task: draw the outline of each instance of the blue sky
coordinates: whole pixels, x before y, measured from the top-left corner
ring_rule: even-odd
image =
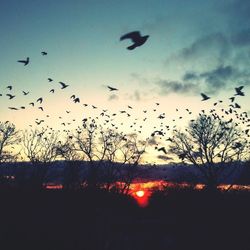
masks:
[[[152,108],[156,101],[161,103],[157,114],[164,112],[169,115],[170,121],[175,115],[176,108],[184,111],[188,106],[196,114],[202,109],[210,109],[218,99],[228,100],[233,94],[235,86],[244,85],[244,92],[249,96],[250,56],[250,2],[246,0],[212,0],[208,1],[194,0],[185,1],[177,0],[98,1],[62,0],[23,0],[2,0],[0,6],[0,28],[1,32],[0,47],[0,93],[4,96],[0,96],[0,121],[11,120],[20,128],[25,128],[37,118],[44,118],[46,113],[51,115],[49,122],[60,128],[56,117],[63,115],[66,109],[70,109],[73,117],[81,121],[83,116],[98,115],[101,108],[107,108],[112,112],[116,112],[130,105],[134,107],[133,113],[134,117],[140,117],[143,110]],[[139,29],[143,35],[150,35],[148,41],[142,46],[132,51],[126,49],[130,41],[119,41],[120,35]],[[41,95],[44,99],[44,113],[29,107],[28,103],[35,100]],[[238,101],[242,106],[242,111],[249,111],[249,97],[243,97]],[[5,88],[9,85],[13,85],[12,93],[17,96],[10,101],[4,94],[9,93]],[[82,103],[94,104],[100,109],[94,113],[92,109],[83,110]],[[79,95],[81,101],[81,105],[73,104],[69,97],[73,94]],[[30,56],[30,64],[25,67],[16,61]],[[208,102],[201,102],[200,92],[206,93],[212,97]],[[107,84],[116,87],[120,90],[113,96],[107,89]],[[7,108],[11,106],[19,107],[25,105],[26,109],[15,112]],[[60,91],[59,81],[70,84],[69,88]],[[150,116],[150,125],[159,123],[155,116]],[[22,96],[22,90],[30,91],[30,95]],[[48,51],[48,56],[41,56],[41,51]],[[48,77],[55,79],[52,83],[47,82]],[[56,89],[54,94],[48,93],[51,88]],[[120,117],[119,123],[128,119]]]

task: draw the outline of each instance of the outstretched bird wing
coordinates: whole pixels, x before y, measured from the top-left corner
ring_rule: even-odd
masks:
[[[201,95],[204,101],[205,100],[206,100],[210,98],[211,97],[209,97],[203,93],[201,93]]]
[[[118,89],[110,86],[106,86],[108,87],[110,91],[117,91]]]
[[[125,39],[130,39],[134,42],[139,41],[137,40],[141,38],[141,35],[139,31],[133,31],[135,32],[131,32],[124,35],[120,37],[120,41],[124,40]]]

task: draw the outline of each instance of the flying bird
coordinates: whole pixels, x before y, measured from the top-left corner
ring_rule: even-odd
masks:
[[[58,82],[61,84],[62,87],[60,88],[63,89],[69,86],[69,85],[66,84],[62,82]]]
[[[12,107],[7,107],[11,110],[18,110],[18,108]]]
[[[163,154],[167,154],[167,152],[165,148],[166,147],[164,147],[158,148],[158,151],[161,151],[165,153]]]
[[[78,97],[73,100],[75,103],[80,103],[80,99]]]
[[[242,88],[243,90],[244,86],[239,86],[241,87],[236,87],[235,89],[236,93],[235,96],[239,95],[240,96],[244,96],[244,92],[242,92]]]
[[[50,78],[49,79],[48,77],[48,81],[51,82],[54,80]]]
[[[34,107],[34,102],[32,102],[30,103],[28,104]]]
[[[41,97],[37,99],[37,103],[38,102],[41,104],[43,102],[43,98]]]
[[[209,97],[203,93],[201,93],[202,99],[203,97],[202,101],[206,101],[207,100],[211,98]]]
[[[22,91],[24,95],[28,95],[30,93],[28,92]]]
[[[234,102],[235,98],[236,97],[230,97],[229,100],[230,98],[231,102]]]
[[[10,90],[11,91],[12,90],[12,86],[7,86],[6,88]]]
[[[51,89],[50,92],[53,93],[56,91],[53,89]]]
[[[13,99],[15,96],[16,95],[7,94],[5,95],[9,97],[9,99]]]
[[[38,109],[41,109],[39,110],[44,111],[43,107],[38,107]]]
[[[48,54],[47,52],[43,51],[40,53],[44,56]]]
[[[108,87],[110,91],[118,91],[118,89],[110,86],[106,86]]]
[[[25,67],[28,63],[29,65],[29,57],[27,57],[26,60],[19,60],[16,62],[23,63]]]
[[[133,31],[135,32],[131,32],[124,35],[120,37],[120,41],[124,40],[125,39],[131,39],[133,43],[133,44],[127,47],[128,50],[132,50],[142,45],[146,42],[149,37],[149,35],[143,36],[142,37],[139,31]]]

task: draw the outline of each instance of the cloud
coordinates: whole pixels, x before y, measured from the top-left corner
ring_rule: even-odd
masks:
[[[158,144],[158,143],[155,137],[151,137],[148,141],[148,143],[150,146],[154,146]]]
[[[169,80],[165,80],[161,79],[162,80],[158,80],[156,84],[160,87],[160,93],[161,95],[165,95],[173,93],[178,93],[182,94],[184,93],[186,94],[191,93],[195,93],[199,92],[199,85],[197,84],[187,82],[173,81]]]
[[[241,31],[237,33],[232,35],[231,37],[231,41],[234,46],[238,46],[241,47],[246,46],[250,46],[250,28],[242,30]]]
[[[111,101],[119,99],[119,97],[115,94],[113,94],[109,96],[108,100]]]
[[[210,59],[213,61],[219,61],[221,64],[230,54],[230,45],[228,40],[226,36],[222,33],[214,33],[199,38],[194,41],[190,46],[184,48],[177,54],[176,58],[180,60],[188,62],[193,61],[196,63],[204,62],[204,60],[209,60]]]
[[[182,78],[183,81],[196,80],[198,79],[198,75],[197,77],[196,73],[192,72],[186,72]]]
[[[204,79],[205,81],[208,85],[207,86],[211,93],[226,85],[229,80],[234,79],[234,77],[236,73],[236,69],[235,69],[231,66],[226,66],[220,65],[220,66],[216,68],[213,70],[205,72],[199,75],[200,79]]]
[[[172,159],[174,158],[163,155],[158,155],[157,158],[162,160],[165,161],[174,160]]]

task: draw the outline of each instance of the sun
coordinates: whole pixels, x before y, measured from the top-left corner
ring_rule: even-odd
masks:
[[[141,197],[140,198],[144,196],[145,194],[146,193],[142,190],[140,190],[136,192],[137,197]]]

